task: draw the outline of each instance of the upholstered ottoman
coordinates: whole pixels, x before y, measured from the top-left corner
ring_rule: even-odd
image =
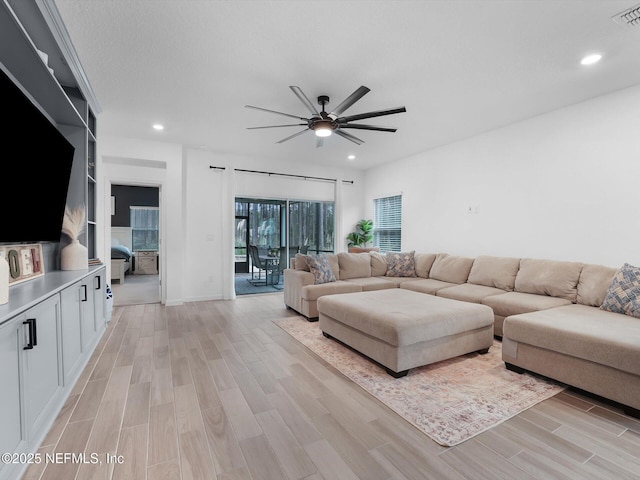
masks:
[[[487,353],[493,342],[493,327],[494,317],[492,309],[488,306],[449,299],[402,289],[385,290],[339,294],[318,298],[319,326],[325,336],[335,339],[377,362],[391,375],[397,378],[407,375],[409,369],[473,352]]]

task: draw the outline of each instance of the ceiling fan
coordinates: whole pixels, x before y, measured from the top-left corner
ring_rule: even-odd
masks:
[[[316,147],[323,146],[323,138],[327,137],[334,133],[360,146],[365,141],[344,130],[349,129],[369,130],[387,132],[396,132],[396,128],[354,123],[350,122],[376,117],[406,112],[405,107],[374,111],[350,116],[339,116],[371,90],[362,85],[329,113],[325,112],[325,105],[329,103],[329,97],[323,94],[317,98],[318,104],[322,106],[320,113],[299,87],[294,86],[289,87],[311,113],[309,118],[299,116],[249,105],[245,105],[245,107],[277,114],[297,119],[305,123],[251,127],[246,129],[258,129],[302,126],[306,126],[306,128],[277,142],[282,143],[301,135],[309,131],[313,131],[317,137]]]

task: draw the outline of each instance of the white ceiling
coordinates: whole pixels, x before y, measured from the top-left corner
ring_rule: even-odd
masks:
[[[264,1],[55,0],[103,110],[98,120],[100,134],[167,141],[209,148],[218,152],[364,169],[455,141],[616,90],[640,84],[640,27],[622,27],[612,21],[611,16],[636,4],[638,0],[432,0],[414,1],[296,0]],[[330,110],[362,84],[372,90],[343,115],[406,106],[407,113],[365,120],[370,124],[397,127],[396,133],[349,130],[367,143],[358,146],[334,134],[318,149],[311,131],[282,144],[276,142],[304,127],[246,130],[250,126],[297,123],[286,117],[245,108],[247,104],[307,117],[308,111],[288,87],[297,84],[312,101],[324,94],[331,96]],[[589,68],[578,64],[582,56],[593,51],[603,54],[602,62]],[[160,134],[150,127],[156,121],[167,127]],[[345,158],[352,153],[358,156],[352,163]]]

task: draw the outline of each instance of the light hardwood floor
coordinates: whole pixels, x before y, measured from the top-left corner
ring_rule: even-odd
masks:
[[[408,479],[640,479],[640,422],[605,404],[568,390],[453,448],[440,447],[273,324],[272,320],[295,314],[284,307],[282,294],[241,297],[234,301],[197,302],[169,308],[156,304],[116,307],[101,342],[42,445],[40,452],[81,452],[98,454],[102,465],[67,463],[31,465],[23,478],[31,480],[114,479],[168,480],[213,479],[401,480]],[[123,463],[106,463],[104,454],[122,455]]]

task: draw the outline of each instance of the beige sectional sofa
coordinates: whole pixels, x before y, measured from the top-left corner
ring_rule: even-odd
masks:
[[[388,276],[385,254],[373,253],[342,253],[328,256],[336,281],[317,285],[303,255],[297,255],[285,273],[284,302],[312,322],[318,318],[317,300],[324,295],[399,288],[456,300],[486,305],[492,308],[494,315],[494,334],[503,340],[503,358],[508,368],[517,371],[526,370],[546,376],[620,403],[631,415],[640,416],[640,319],[617,313],[612,313],[599,308],[618,269],[599,265],[538,259],[483,256],[472,258],[446,254],[415,253],[415,276]]]

